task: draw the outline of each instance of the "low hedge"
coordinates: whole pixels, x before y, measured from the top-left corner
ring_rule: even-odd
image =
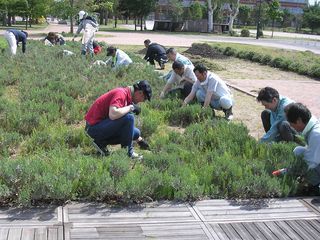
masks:
[[[315,54],[309,51],[304,52],[300,52],[288,51],[280,49],[272,49],[265,47],[258,47],[241,44],[218,43],[210,44],[198,44],[196,43],[191,46],[194,47],[203,47],[203,49],[207,49],[209,45],[214,49],[222,54],[239,58],[255,62],[288,71],[296,72],[296,73],[309,76],[315,78],[320,78],[320,55]]]

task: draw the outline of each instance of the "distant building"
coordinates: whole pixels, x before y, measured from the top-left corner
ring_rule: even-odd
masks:
[[[303,12],[303,8],[307,7],[308,5],[308,0],[280,0],[280,4],[282,9],[287,9],[290,13],[295,14],[302,14]],[[156,20],[167,20],[169,19],[168,15],[168,11],[170,7],[168,3],[170,1],[166,0],[158,0],[157,5],[156,11],[154,16]],[[244,5],[252,6],[252,7],[258,4],[260,0],[240,0],[240,3]],[[182,5],[185,7],[189,7],[195,2],[197,1],[194,0],[181,0]],[[200,3],[204,5],[206,4],[207,0],[196,0]],[[266,0],[261,0],[264,1]]]

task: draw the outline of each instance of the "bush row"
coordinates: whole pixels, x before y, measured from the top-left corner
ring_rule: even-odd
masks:
[[[293,58],[289,55],[284,54],[281,56],[275,56],[268,54],[263,51],[255,50],[244,50],[236,47],[226,46],[222,46],[218,44],[211,47],[216,50],[222,54],[239,58],[259,63],[264,65],[268,65],[272,67],[279,68],[283,70],[295,72],[299,74],[305,75],[316,78],[320,78],[320,58],[314,54],[306,51],[305,55],[312,55],[307,57],[308,61],[304,61],[305,59],[299,57]],[[207,49],[207,46],[203,47]]]

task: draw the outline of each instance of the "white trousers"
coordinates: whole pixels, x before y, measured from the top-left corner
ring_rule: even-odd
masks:
[[[17,49],[17,44],[15,36],[12,32],[6,31],[4,35],[4,36],[7,41],[9,45],[10,50],[12,55],[16,55]]]

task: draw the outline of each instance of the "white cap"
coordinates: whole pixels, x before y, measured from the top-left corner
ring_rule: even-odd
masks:
[[[82,20],[86,14],[86,12],[82,10],[78,13],[79,17],[79,20]]]

